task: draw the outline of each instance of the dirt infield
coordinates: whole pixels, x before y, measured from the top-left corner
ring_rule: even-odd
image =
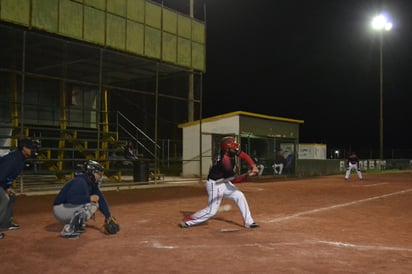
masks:
[[[273,178],[271,182],[249,182],[238,185],[247,197],[254,219],[262,226],[257,229],[244,229],[238,209],[234,205],[228,212],[220,212],[206,224],[185,229],[176,226],[183,215],[196,211],[206,206],[207,198],[204,185],[180,186],[105,192],[113,213],[121,224],[120,234],[106,237],[101,231],[103,216],[98,214],[95,221],[89,221],[87,230],[78,240],[69,240],[58,237],[62,226],[55,221],[52,212],[53,195],[39,196],[18,196],[14,219],[22,226],[21,230],[6,232],[6,238],[0,241],[3,257],[0,268],[2,273],[311,273],[412,273],[412,173],[376,175],[365,174],[365,180],[359,181],[353,175],[347,183],[342,175],[298,180],[281,180]],[[232,204],[225,199],[223,204]]]

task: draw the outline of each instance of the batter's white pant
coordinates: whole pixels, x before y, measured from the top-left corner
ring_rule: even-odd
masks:
[[[360,170],[359,168],[358,170],[358,165],[357,163],[353,164],[349,162],[348,166],[345,176],[346,181],[348,179],[349,179],[350,174],[352,170],[352,169],[356,171],[359,178],[360,179],[362,180],[363,179],[362,174]]]
[[[229,182],[224,183],[220,184],[216,184],[214,180],[209,179],[206,183],[206,188],[208,195],[208,206],[190,216],[190,220],[185,220],[185,223],[190,226],[194,225],[199,224],[208,220],[214,216],[217,212],[219,208],[222,201],[223,197],[233,200],[237,205],[242,215],[244,222],[245,227],[248,227],[249,225],[254,223],[247,201],[244,195],[233,183]]]

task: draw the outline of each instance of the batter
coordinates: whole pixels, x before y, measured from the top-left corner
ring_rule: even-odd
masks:
[[[249,155],[239,149],[239,145],[234,137],[222,137],[221,144],[221,149],[212,166],[207,177],[206,188],[208,195],[208,206],[190,216],[185,216],[180,224],[181,228],[185,228],[205,222],[214,216],[217,212],[224,197],[233,200],[237,205],[242,215],[244,222],[244,226],[247,228],[255,228],[260,226],[255,223],[251,215],[247,201],[244,195],[234,184],[239,183],[244,180],[244,176],[237,177],[236,179],[222,183],[215,182],[218,180],[233,177],[235,173],[234,169],[236,165],[235,156],[237,156],[248,164],[252,169],[249,173],[249,175],[256,175],[259,171],[256,165]]]

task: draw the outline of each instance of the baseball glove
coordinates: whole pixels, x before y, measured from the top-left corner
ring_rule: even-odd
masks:
[[[119,232],[120,228],[119,224],[116,219],[116,218],[112,216],[105,220],[104,226],[103,224],[104,233],[108,235],[116,234]]]

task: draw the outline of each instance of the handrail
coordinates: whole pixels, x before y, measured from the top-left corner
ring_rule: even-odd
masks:
[[[157,157],[143,144],[131,133],[125,128],[121,125],[119,124],[118,126],[128,135],[136,142],[142,147],[151,155],[155,158]]]
[[[159,148],[161,147],[151,138],[146,134],[138,127],[124,115],[121,112],[117,111],[117,115],[120,115],[120,117],[124,118],[129,124],[130,125],[132,126],[148,139],[150,141],[154,144]],[[119,121],[118,118],[117,121]]]
[[[126,134],[136,142],[146,151],[154,158],[157,160],[157,156],[148,148],[140,141],[121,123],[119,118],[121,118],[125,121],[126,121],[128,126],[130,126],[136,130],[149,141],[153,144],[158,148],[162,148],[151,138],[143,131],[131,121],[123,114],[119,111],[116,111],[116,119],[117,127],[122,129]],[[117,129],[117,132],[119,132],[119,129]]]

